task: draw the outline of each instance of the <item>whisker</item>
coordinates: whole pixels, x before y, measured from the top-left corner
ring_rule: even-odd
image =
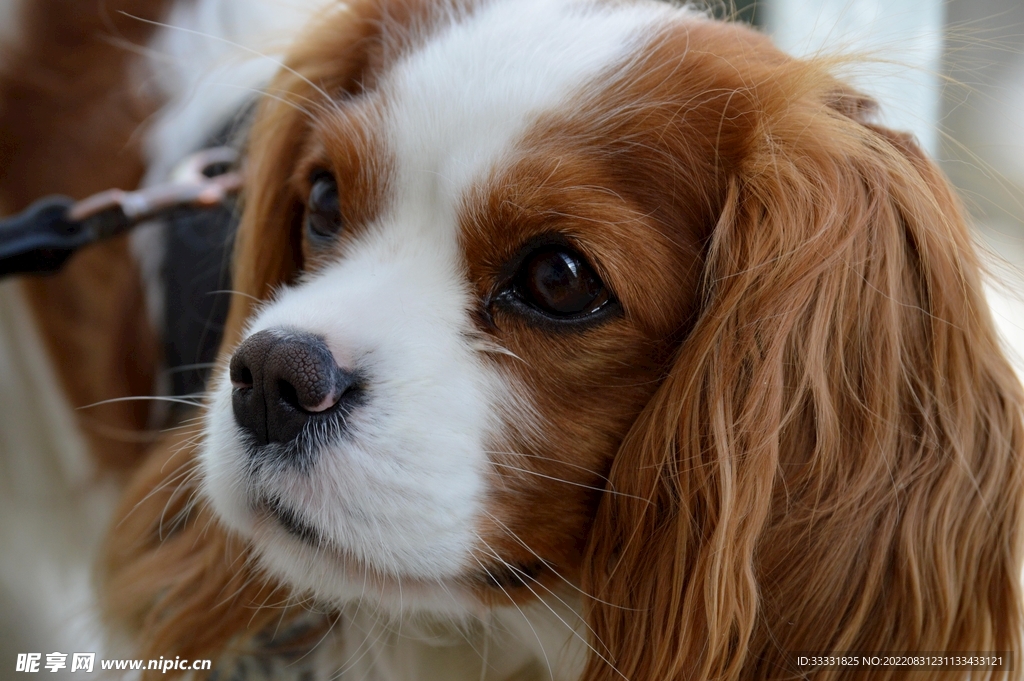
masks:
[[[166,369],[165,372],[169,374],[195,370],[214,368],[218,364],[215,362],[205,362],[201,363],[197,363],[181,365]]]
[[[493,455],[499,455],[513,457],[520,457],[531,458],[549,462],[573,468],[592,475],[610,483],[610,479],[598,471],[573,463],[552,457],[522,452],[493,450],[486,450],[485,453]]]
[[[204,406],[204,402],[197,400],[190,400],[185,397],[147,396],[125,396],[127,397],[111,398],[86,405],[76,408],[79,410],[85,410],[105,405],[123,402],[142,401],[148,401],[167,402],[187,405],[188,406],[200,407]]]
[[[552,667],[542,640],[529,618],[504,587],[496,581],[496,584],[522,616],[533,633],[540,647],[548,672],[549,678],[554,679],[555,677]],[[474,559],[485,573],[489,573],[487,568],[478,558],[474,557]],[[486,545],[486,542],[480,539]],[[491,547],[487,546],[488,550]]]
[[[177,472],[163,481],[158,485],[152,489],[127,512],[119,521],[115,527],[119,527],[147,501],[157,494],[187,475],[188,471]]]
[[[544,474],[539,472],[510,465],[492,461],[491,465],[509,469],[562,483],[612,495],[639,500],[651,505],[651,501],[638,496],[609,489],[601,488]]]
[[[345,662],[347,663],[329,678],[333,679],[340,679],[351,670],[365,657],[372,652],[374,648],[387,633],[387,627],[381,623],[383,616],[378,609],[373,614],[376,619],[372,624],[370,630],[364,632],[365,635],[363,640],[356,649],[352,656]],[[374,627],[378,630],[372,642],[370,641]]]
[[[501,558],[487,542],[477,535],[477,537],[491,553],[493,557],[514,572],[518,572],[528,579],[522,580],[523,584],[537,599],[542,604],[578,639],[592,652],[608,665],[614,671],[626,681],[629,681],[606,656],[601,653],[572,626],[561,617],[554,608],[541,597],[529,584],[528,577],[523,571]],[[555,597],[559,602],[568,607],[561,599],[556,596]],[[584,625],[593,633],[593,631],[584,621]],[[600,645],[607,647],[602,641]],[[547,590],[553,595],[553,591]],[[544,651],[542,642],[542,653]],[[549,663],[549,674],[551,672]]]
[[[330,95],[322,88],[293,68],[289,66],[282,60],[223,37],[163,22],[148,19],[123,11],[119,12],[125,16],[148,25],[174,30],[228,45],[234,47],[252,55],[269,61],[283,70],[295,76],[308,85],[328,101],[332,101]]]
[[[311,121],[317,120],[313,112],[306,108],[300,105],[295,101],[288,99],[281,95],[272,94],[270,90],[249,87],[227,82],[212,82],[207,85],[242,91],[253,93],[261,98],[265,98],[275,100],[292,108],[302,114]],[[305,99],[309,102],[308,98],[298,97],[298,99]],[[219,292],[206,292],[207,295]],[[319,107],[325,110],[327,108]]]
[[[478,352],[508,356],[521,362],[528,365],[528,362],[507,348],[492,340],[478,339],[471,340],[471,347]]]
[[[493,521],[501,527],[504,531],[538,559],[549,570],[557,577],[571,588],[587,598],[607,606],[627,611],[639,612],[639,609],[629,608],[608,602],[588,593],[559,573],[553,566],[526,543],[517,533],[512,530],[502,521],[491,513],[485,510],[484,513]]]
[[[259,303],[263,303],[264,301],[257,297],[244,292],[231,289],[219,289],[217,290],[209,291],[204,295],[237,295],[248,298],[253,301]]]
[[[306,652],[294,660],[290,662],[286,666],[291,666],[296,665],[314,652],[328,637],[333,631],[340,619],[340,617],[328,617],[330,625],[317,642],[312,645]],[[301,603],[296,603],[296,607],[306,607]]]

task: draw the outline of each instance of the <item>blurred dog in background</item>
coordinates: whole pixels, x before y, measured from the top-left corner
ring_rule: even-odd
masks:
[[[144,287],[125,237],[80,253],[59,275],[0,282],[0,547],[0,675],[13,674],[16,653],[101,650],[91,567],[121,484],[152,440],[143,434],[151,423],[147,401],[106,401],[153,394],[159,353],[158,337],[146,314]],[[146,171],[138,128],[159,107],[159,99],[135,78],[138,57],[119,43],[144,44],[152,36],[152,27],[118,14],[118,9],[154,19],[164,15],[163,3],[146,0],[123,2],[65,2],[4,0],[0,5],[0,216],[19,211],[42,195],[60,193],[79,198],[113,186],[132,188]]]

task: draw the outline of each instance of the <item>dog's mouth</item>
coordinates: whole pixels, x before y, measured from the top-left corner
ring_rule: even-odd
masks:
[[[496,564],[482,564],[480,571],[454,579],[456,583],[509,593],[522,589],[527,589],[543,575],[548,567],[543,561],[512,563],[503,560]],[[300,513],[286,505],[278,496],[263,496],[256,505],[256,509],[294,538],[303,543],[319,550],[328,548],[330,543],[317,528],[302,518]]]
[[[274,520],[290,535],[303,542],[319,548],[324,545],[324,539],[319,530],[301,518],[297,512],[287,506],[278,497],[265,497],[257,504],[257,508],[263,511]]]

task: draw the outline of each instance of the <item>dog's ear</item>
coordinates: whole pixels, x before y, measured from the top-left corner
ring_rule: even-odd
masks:
[[[761,679],[818,673],[793,666],[796,651],[933,651],[1020,650],[1021,625],[1022,399],[1020,386],[1000,349],[980,284],[980,269],[960,205],[942,175],[909,138],[866,123],[869,107],[837,86],[818,65],[787,60],[766,77],[747,77],[749,110],[731,119],[751,126],[743,158],[725,177],[725,201],[707,247],[699,314],[667,376],[626,437],[610,471],[609,490],[600,503],[585,562],[582,589],[591,596],[586,613],[595,651],[584,678],[588,681],[622,679]],[[843,678],[891,678],[899,672],[844,669]]]

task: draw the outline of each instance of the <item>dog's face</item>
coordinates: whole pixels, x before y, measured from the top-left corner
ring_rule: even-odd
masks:
[[[177,471],[156,459],[135,484],[111,555],[123,601],[150,641],[193,640],[197,625],[222,642],[251,621],[263,583],[224,557],[257,554],[278,585],[338,605],[360,598],[385,611],[459,614],[575,588],[592,651],[581,679],[766,679],[793,667],[786,651],[831,650],[841,640],[852,650],[1012,650],[1020,647],[1020,506],[1023,398],[987,315],[969,228],[945,179],[909,138],[872,123],[871,106],[830,75],[828,62],[791,60],[749,29],[712,21],[666,3],[592,0],[367,0],[319,18],[271,86],[252,129],[225,350],[198,450],[204,494],[222,520],[246,540],[238,550],[198,506],[177,502],[176,477],[189,475],[188,455]],[[211,611],[210,597],[253,591]],[[178,507],[174,537],[165,538],[163,517]]]
[[[297,99],[287,114],[302,131],[267,162],[288,178],[286,187],[249,186],[249,196],[285,192],[292,209],[268,228],[286,235],[301,253],[301,274],[252,315],[229,366],[214,386],[203,456],[208,495],[227,522],[255,540],[267,564],[290,581],[336,599],[365,595],[367,588],[414,606],[420,596],[436,607],[464,606],[461,595],[527,594],[533,581],[574,578],[612,458],[639,410],[654,392],[690,312],[711,205],[706,183],[678,183],[675,170],[650,147],[658,133],[639,124],[640,119],[673,115],[674,100],[658,102],[687,78],[687,68],[656,52],[667,21],[677,34],[706,21],[660,5],[557,2],[496,2],[407,18],[404,28],[380,19],[375,70],[359,73],[359,92],[328,91],[317,105]],[[711,162],[711,146],[687,152]],[[363,18],[346,13],[334,19],[350,26]]]

